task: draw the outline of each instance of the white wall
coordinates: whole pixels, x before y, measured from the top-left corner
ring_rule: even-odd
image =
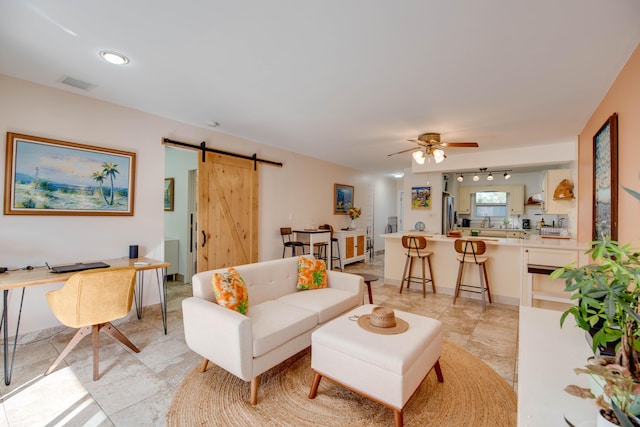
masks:
[[[278,227],[289,225],[297,226],[328,223],[340,228],[349,224],[346,216],[333,216],[333,183],[355,185],[355,206],[368,207],[369,189],[374,180],[358,171],[217,132],[208,128],[197,127],[96,100],[77,94],[51,88],[0,75],[0,130],[135,152],[137,156],[135,199],[135,215],[128,217],[78,216],[38,216],[0,215],[2,238],[0,249],[0,265],[12,268],[43,265],[124,257],[128,255],[128,245],[139,244],[140,254],[159,259],[163,259],[164,219],[163,199],[165,147],[161,142],[163,137],[195,144],[206,140],[207,146],[247,154],[257,153],[259,157],[284,163],[284,168],[259,165],[260,184],[259,255],[261,260],[279,258],[283,252]],[[45,292],[62,284],[27,288],[21,329],[22,333],[59,325],[46,304]],[[10,323],[14,325],[19,294],[15,291],[10,291]],[[145,305],[158,302],[154,285],[145,294]],[[0,150],[0,163],[4,169],[5,150]],[[185,202],[178,197],[175,206],[180,210]],[[155,284],[150,273],[146,283]]]
[[[403,189],[404,193],[403,204],[403,226],[404,230],[409,230],[413,229],[416,223],[420,221],[425,224],[425,231],[435,234],[441,234],[442,208],[442,195],[443,189],[442,174],[438,172],[433,173],[405,174],[403,182]],[[412,209],[411,196],[412,187],[424,187],[431,186],[431,209]]]

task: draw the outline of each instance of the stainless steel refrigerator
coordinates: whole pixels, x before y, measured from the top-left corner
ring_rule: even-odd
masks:
[[[447,193],[443,193],[442,208],[442,234],[445,235],[450,231],[452,231],[455,227],[456,217],[456,213],[454,210],[454,197]]]

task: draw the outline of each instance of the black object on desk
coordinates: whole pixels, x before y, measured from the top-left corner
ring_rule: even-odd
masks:
[[[68,265],[56,266],[50,268],[50,272],[55,273],[66,273],[101,268],[107,268],[111,266],[103,262],[93,262],[91,263],[80,263],[72,264]]]

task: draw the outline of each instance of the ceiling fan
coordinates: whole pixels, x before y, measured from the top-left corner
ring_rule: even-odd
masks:
[[[387,155],[390,156],[407,152],[414,151],[413,156],[417,163],[423,164],[427,156],[432,156],[437,164],[441,162],[447,157],[442,149],[443,148],[454,148],[458,147],[475,148],[479,147],[478,142],[440,142],[440,133],[425,133],[420,135],[417,139],[408,139],[408,141],[418,144],[420,146],[416,151],[416,148],[412,148],[393,153]]]

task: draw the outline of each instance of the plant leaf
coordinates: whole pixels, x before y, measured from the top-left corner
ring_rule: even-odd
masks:
[[[633,423],[631,422],[626,414],[612,401],[611,404],[613,411],[621,424],[622,427],[634,427]]]
[[[624,190],[626,191],[637,199],[640,200],[640,193],[623,186]]]

